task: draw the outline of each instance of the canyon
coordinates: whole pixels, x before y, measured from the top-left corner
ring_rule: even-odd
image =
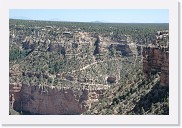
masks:
[[[10,84],[10,101],[14,110],[20,112],[35,114],[51,115],[58,114],[58,115],[81,114],[86,111],[90,109],[92,103],[97,102],[104,97],[104,91],[105,91],[110,88],[109,87],[105,88],[101,88],[91,89],[92,88],[78,90],[70,88],[63,88],[52,86],[27,85],[25,84],[18,84],[14,83],[16,84]],[[163,86],[169,86],[169,59],[168,48],[145,47],[143,49],[143,71],[147,79],[149,79],[153,73],[154,74],[161,72],[160,73],[160,85]],[[108,80],[113,79],[115,79],[110,77],[109,76]],[[12,95],[14,100],[13,102],[12,100]],[[31,76],[30,74],[29,77]]]
[[[153,88],[168,88],[169,84],[169,53],[168,40],[169,36],[167,30],[158,31],[156,35],[150,35],[146,43],[140,38],[136,38],[135,31],[132,36],[130,34],[118,34],[114,27],[108,27],[107,31],[102,31],[98,33],[93,30],[87,30],[87,27],[62,26],[62,27],[54,25],[41,25],[41,27],[33,26],[26,27],[28,26],[15,25],[14,20],[10,29],[10,53],[9,84],[9,103],[10,109],[24,115],[79,115],[91,113],[101,106],[100,111],[101,112],[106,109],[106,114],[119,114],[117,113],[128,114],[133,109],[138,109],[135,105],[142,101],[142,97],[147,96],[151,91],[153,96]],[[112,105],[118,106],[113,111],[109,110]],[[12,111],[10,111],[10,115],[17,115]],[[92,113],[100,114],[98,111]],[[164,104],[167,101],[166,95]],[[116,105],[121,102],[120,106]],[[154,89],[155,94],[157,89]],[[128,105],[132,108],[127,108]],[[116,32],[114,35],[112,31]],[[28,24],[32,24],[30,21]]]

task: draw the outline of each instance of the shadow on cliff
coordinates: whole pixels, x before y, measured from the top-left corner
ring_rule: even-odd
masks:
[[[149,113],[151,114],[155,114],[155,111],[157,110],[158,112],[157,111],[156,113],[159,113],[159,112],[160,111],[160,114],[163,115],[169,115],[169,106],[168,108],[169,102],[168,103],[167,99],[169,96],[169,87],[167,86],[160,86],[158,82],[151,90],[150,92],[149,92],[144,96],[140,98],[140,99],[135,106],[132,111],[133,112],[136,114],[140,115],[141,114],[145,114]],[[159,110],[158,109],[160,105],[160,109],[161,107],[162,109],[163,110]]]

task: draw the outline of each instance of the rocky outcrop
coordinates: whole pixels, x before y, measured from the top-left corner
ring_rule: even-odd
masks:
[[[169,45],[169,34],[168,30],[164,30],[162,31],[158,31],[156,34],[156,44],[159,45],[168,47]]]
[[[16,109],[16,106],[19,106],[20,96],[21,85],[16,83],[10,83],[9,86],[9,100],[10,108],[15,109]]]
[[[36,48],[36,44],[33,40],[32,38],[28,37],[22,42],[22,46],[25,50],[29,49],[34,50]]]
[[[109,46],[109,50],[111,50],[115,49],[117,51],[121,52],[122,56],[128,56],[132,55],[132,52],[128,44],[112,43],[114,44],[112,44]]]
[[[146,76],[146,78],[151,78],[149,77],[153,74],[160,73],[160,85],[167,86],[169,85],[169,56],[168,47],[145,47],[143,50],[143,70]]]
[[[19,112],[25,112],[31,114],[60,115],[67,115],[71,114],[72,115],[77,114],[81,114],[90,108],[91,104],[92,103],[103,97],[103,90],[102,89],[94,90],[89,89],[77,90],[70,88],[64,88],[45,86],[31,86],[24,84],[23,83],[20,91],[16,94],[19,94],[15,97],[15,101],[13,106],[14,110],[18,111]]]
[[[169,52],[165,52],[162,56],[163,60],[163,63],[161,68],[160,81],[160,85],[166,86],[164,85],[169,85]]]
[[[116,77],[108,77],[107,80],[108,83],[116,83]]]
[[[61,44],[55,43],[56,44],[50,43],[48,46],[48,47],[47,51],[50,52],[58,52],[58,53],[63,55],[64,57],[66,53],[66,51],[65,47],[61,46]]]

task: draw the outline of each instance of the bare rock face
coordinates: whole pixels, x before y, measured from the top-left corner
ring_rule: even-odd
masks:
[[[160,80],[160,84],[164,86],[167,85],[169,85],[169,54],[167,51],[165,55],[164,53],[162,57],[163,57],[163,64],[162,64],[160,77],[161,79]]]
[[[23,84],[20,91],[19,92],[19,97],[16,99],[15,97],[16,104],[14,104],[14,108],[16,111],[23,112],[27,112],[31,114],[53,115],[69,115],[69,114],[73,115],[77,114],[81,114],[90,108],[91,104],[101,98],[102,98],[103,90],[90,90],[86,89],[82,90],[74,90],[70,88],[63,88],[44,86],[31,86],[24,84]]]
[[[9,86],[9,100],[10,106],[11,108],[16,109],[20,107],[19,100],[20,102],[20,95],[21,85],[16,83],[10,83]]]
[[[147,78],[149,78],[152,74],[156,74],[156,73],[160,72],[160,85],[167,86],[169,85],[169,55],[168,48],[164,47],[147,47],[143,49],[143,58],[144,56],[143,63],[143,70]]]

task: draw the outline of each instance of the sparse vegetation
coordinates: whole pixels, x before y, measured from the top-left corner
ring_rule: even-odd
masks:
[[[103,97],[91,104],[91,108],[82,114],[101,114],[105,115],[112,114],[118,115],[142,114],[140,115],[151,114],[164,115],[169,114],[169,87],[160,87],[160,78],[159,71],[151,75],[150,79],[146,79],[145,75],[143,72],[143,56],[137,48],[137,46],[144,47],[156,41],[155,37],[158,30],[168,30],[169,28],[168,24],[136,24],[102,23],[57,22],[18,20],[10,19],[10,41],[9,54],[10,72],[16,75],[10,75],[10,83],[24,83],[30,85],[36,85],[72,88],[76,90],[89,89],[94,89],[103,88]],[[13,114],[14,112],[11,108],[10,113]]]

